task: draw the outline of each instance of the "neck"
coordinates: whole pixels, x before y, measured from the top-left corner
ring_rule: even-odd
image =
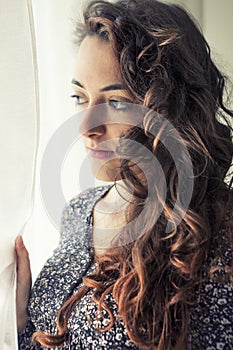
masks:
[[[125,210],[126,208],[132,200],[133,196],[129,191],[126,180],[117,180],[114,186],[110,188],[109,192],[107,194],[98,204],[99,210],[107,211],[110,212],[114,213]]]

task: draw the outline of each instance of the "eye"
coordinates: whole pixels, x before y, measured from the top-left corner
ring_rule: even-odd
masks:
[[[82,105],[87,102],[87,99],[86,98],[79,95],[74,94],[74,95],[69,96],[74,99],[75,99],[75,103],[76,107],[78,105]]]
[[[129,109],[129,103],[122,101],[115,100],[111,100],[110,99],[109,104],[114,110],[119,111],[124,111]]]

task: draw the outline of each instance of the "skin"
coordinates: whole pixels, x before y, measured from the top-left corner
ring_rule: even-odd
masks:
[[[74,92],[73,96],[76,102],[76,106],[77,112],[80,112],[81,120],[80,130],[82,134],[85,149],[90,153],[90,149],[103,149],[115,152],[120,135],[131,127],[130,121],[132,117],[135,119],[135,113],[131,110],[127,110],[127,103],[133,102],[124,86],[120,71],[119,63],[116,58],[113,49],[110,44],[93,36],[88,36],[83,41],[80,46],[77,56],[74,75],[72,82],[72,87]],[[95,246],[95,255],[102,254],[101,242],[105,241],[110,242],[111,237],[106,236],[96,237],[95,226],[109,228],[122,226],[124,223],[124,217],[122,217],[122,208],[125,209],[121,198],[113,187],[97,204],[94,211],[94,222],[93,237]],[[17,316],[18,332],[22,332],[25,328],[27,321],[27,307],[31,284],[31,277],[30,264],[28,252],[23,242],[22,237],[17,237],[15,243],[15,248],[17,260],[17,294],[16,298],[17,306]],[[91,165],[96,178],[106,181],[113,181],[119,169],[119,159],[115,153],[111,153],[111,157],[106,157],[102,159],[90,156]],[[121,207],[121,211],[114,210],[106,215],[106,210],[104,214],[102,208],[108,208],[114,202],[117,208]],[[93,121],[99,118],[97,125],[93,125]],[[96,110],[95,107],[101,105],[105,107]]]
[[[18,236],[15,241],[15,246],[17,266],[17,288],[16,295],[17,317],[17,322],[18,332],[21,332],[25,329],[28,317],[27,311],[27,307],[29,296],[31,285],[31,274],[29,256],[28,252],[24,244],[21,236]]]
[[[94,36],[87,36],[81,43],[77,56],[72,83],[73,95],[80,124],[80,131],[82,135],[83,144],[91,163],[92,171],[95,177],[100,180],[109,181],[119,180],[120,159],[115,152],[118,144],[119,138],[123,133],[132,127],[132,119],[135,123],[135,116],[140,119],[140,113],[135,113],[135,109],[132,103],[132,99],[125,87],[120,71],[120,66],[111,44]],[[114,186],[96,205],[93,211],[93,236],[95,255],[101,255],[110,244],[113,237],[113,233],[105,228],[121,228],[125,223],[125,210],[128,203],[122,198],[129,198],[128,192],[121,186],[121,195],[120,197]],[[112,152],[110,156],[103,159],[94,156],[90,149],[101,149],[108,150]]]
[[[131,127],[130,122],[134,115],[132,108],[128,108],[132,100],[124,85],[120,72],[120,68],[119,63],[110,44],[102,40],[95,36],[87,36],[81,44],[77,55],[74,74],[72,81],[73,95],[80,124],[80,131],[82,135],[84,147],[89,156],[93,172],[96,178],[105,181],[113,181],[119,178],[118,173],[120,165],[119,157],[115,153],[119,137],[123,133]],[[91,154],[90,149],[101,149],[111,151],[111,155],[103,159],[99,159]]]

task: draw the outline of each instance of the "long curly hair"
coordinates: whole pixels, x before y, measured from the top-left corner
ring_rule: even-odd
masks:
[[[134,192],[134,200],[127,215],[127,220],[133,224],[123,230],[122,234],[115,239],[122,243],[110,248],[101,256],[97,258],[98,266],[93,274],[83,277],[84,286],[75,294],[68,299],[59,311],[57,319],[58,334],[54,335],[46,334],[38,331],[33,335],[35,340],[48,347],[60,346],[66,339],[68,319],[73,309],[86,292],[93,288],[93,299],[98,305],[99,313],[104,308],[109,315],[109,324],[100,331],[105,331],[114,325],[114,315],[105,302],[106,295],[112,293],[117,303],[119,315],[123,320],[130,338],[135,344],[144,349],[169,350],[184,346],[188,329],[189,307],[195,303],[195,291],[206,278],[214,278],[219,259],[226,279],[232,274],[232,261],[226,261],[224,253],[225,246],[219,231],[225,227],[228,244],[232,244],[232,222],[225,219],[226,212],[232,209],[231,168],[233,149],[231,124],[233,113],[227,106],[226,80],[212,60],[210,49],[198,26],[188,13],[180,6],[162,3],[156,0],[119,0],[114,3],[103,1],[92,1],[86,8],[84,14],[84,22],[76,27],[76,38],[79,43],[88,35],[94,35],[105,41],[110,42],[120,63],[122,78],[134,102],[146,108],[142,124],[132,128],[120,138],[118,152],[122,158],[120,171],[122,179],[127,179]],[[179,189],[179,168],[177,164],[183,165],[189,156],[193,172],[192,181],[193,187],[189,205],[185,208]],[[146,179],[142,179],[128,159],[135,153],[147,169]],[[165,181],[155,181],[156,175],[151,166],[151,160],[154,156],[161,166]],[[148,149],[152,158],[142,156],[134,143],[121,143],[121,139],[137,141]],[[174,159],[163,141],[168,135],[177,149],[178,162]],[[177,204],[177,198],[181,198],[175,215],[173,210]],[[141,215],[144,223],[133,220]],[[166,200],[162,194],[166,184]],[[189,154],[183,152],[185,147]]]

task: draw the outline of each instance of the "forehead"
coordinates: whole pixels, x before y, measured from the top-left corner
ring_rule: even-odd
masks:
[[[98,38],[97,36],[87,36],[82,42],[76,57],[75,64],[74,78],[84,85],[90,87],[97,84],[101,87],[114,83],[118,82],[118,83],[122,82],[122,79],[120,71],[120,66],[110,42],[108,42]]]

